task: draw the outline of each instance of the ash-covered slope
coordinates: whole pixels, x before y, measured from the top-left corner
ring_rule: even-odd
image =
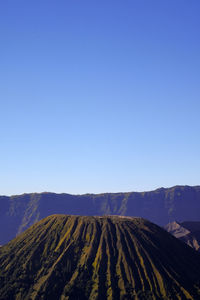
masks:
[[[43,219],[6,245],[0,248],[0,300],[24,299],[45,300],[62,300],[111,299],[115,300],[124,299],[199,299],[200,257],[198,253],[166,232],[165,230],[150,222],[140,218],[130,218],[114,216],[106,217],[86,217],[59,215],[55,215]]]
[[[0,231],[0,244],[4,244],[36,222],[47,216],[54,214],[94,215],[114,215],[137,216],[145,218],[157,224],[162,226],[174,220],[185,221],[183,220],[200,221],[200,186],[193,187],[187,186],[176,186],[168,189],[161,188],[154,191],[146,192],[117,193],[76,195],[48,193],[34,194],[26,194],[18,196],[6,197],[0,197],[0,228],[5,229]]]
[[[183,241],[187,244],[193,248],[198,251],[200,251],[200,222],[188,222],[190,221],[184,222],[178,222],[174,221],[166,225],[165,228],[166,230],[177,238]]]

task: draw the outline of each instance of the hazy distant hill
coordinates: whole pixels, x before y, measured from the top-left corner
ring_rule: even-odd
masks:
[[[200,222],[188,222],[190,221],[184,222],[178,222],[174,221],[166,225],[165,228],[166,230],[177,238],[178,238],[183,241],[187,244],[193,248],[198,251],[200,251]]]
[[[6,197],[4,196],[0,197],[0,244],[4,244],[26,229],[35,222],[51,214],[64,214],[87,215],[112,215],[139,216],[150,220],[162,226],[174,220],[182,221],[187,220],[196,221],[200,221],[200,186],[193,187],[187,186],[176,186],[168,189],[161,188],[150,192],[115,193],[75,195],[46,193],[36,194],[25,194],[18,196]]]
[[[174,299],[199,299],[200,277],[200,255],[195,251],[169,234],[162,228],[143,219],[114,216],[106,217],[83,217],[60,215],[55,215],[46,218],[34,225],[9,243],[0,249],[0,300],[28,299],[37,300],[79,300],[91,300],[146,299]]]

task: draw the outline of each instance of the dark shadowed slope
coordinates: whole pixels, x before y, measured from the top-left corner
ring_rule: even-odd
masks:
[[[0,228],[4,228],[0,233],[0,244],[4,244],[26,229],[37,221],[49,215],[54,214],[94,215],[114,215],[137,216],[149,219],[155,223],[163,226],[173,220],[183,221],[185,220],[200,221],[200,187],[178,186],[168,189],[163,188],[150,192],[136,193],[138,192],[128,193],[93,194],[77,195],[45,193],[37,194],[26,194],[18,196],[6,197],[0,197]]]
[[[200,251],[200,222],[178,222],[174,221],[166,225],[165,228],[166,230],[177,238],[178,238],[183,241],[190,246],[195,249],[195,250]]]
[[[84,217],[60,215],[55,215],[46,218],[34,225],[15,239],[0,249],[0,300],[24,299],[47,300],[68,299],[72,300],[84,299],[112,300],[126,299],[199,299],[200,258],[198,253],[166,232],[161,228],[141,218],[130,218],[114,216],[110,217]]]

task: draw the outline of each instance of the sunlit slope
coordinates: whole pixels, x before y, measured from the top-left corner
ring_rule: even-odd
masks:
[[[179,223],[175,221],[166,225],[165,228],[166,230],[177,238],[178,238],[183,241],[190,246],[196,250],[200,252],[200,222],[191,222],[189,221],[185,222],[181,222]]]
[[[0,299],[6,300],[19,299],[44,299],[48,300],[65,299],[114,299],[200,299],[198,291],[200,275],[200,255],[189,247],[169,234],[164,230],[156,225],[140,218],[110,217],[91,217],[59,215],[53,215],[38,222],[8,244],[0,248]]]

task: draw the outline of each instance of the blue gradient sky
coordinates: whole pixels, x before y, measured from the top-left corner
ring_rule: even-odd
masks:
[[[45,0],[23,1],[0,1],[0,175],[0,194],[14,194],[46,191],[76,193],[99,192],[137,191],[150,190],[162,186],[166,187],[181,184],[195,185],[200,184],[200,68],[200,0],[175,0],[128,0],[124,1],[112,0],[91,1]]]

